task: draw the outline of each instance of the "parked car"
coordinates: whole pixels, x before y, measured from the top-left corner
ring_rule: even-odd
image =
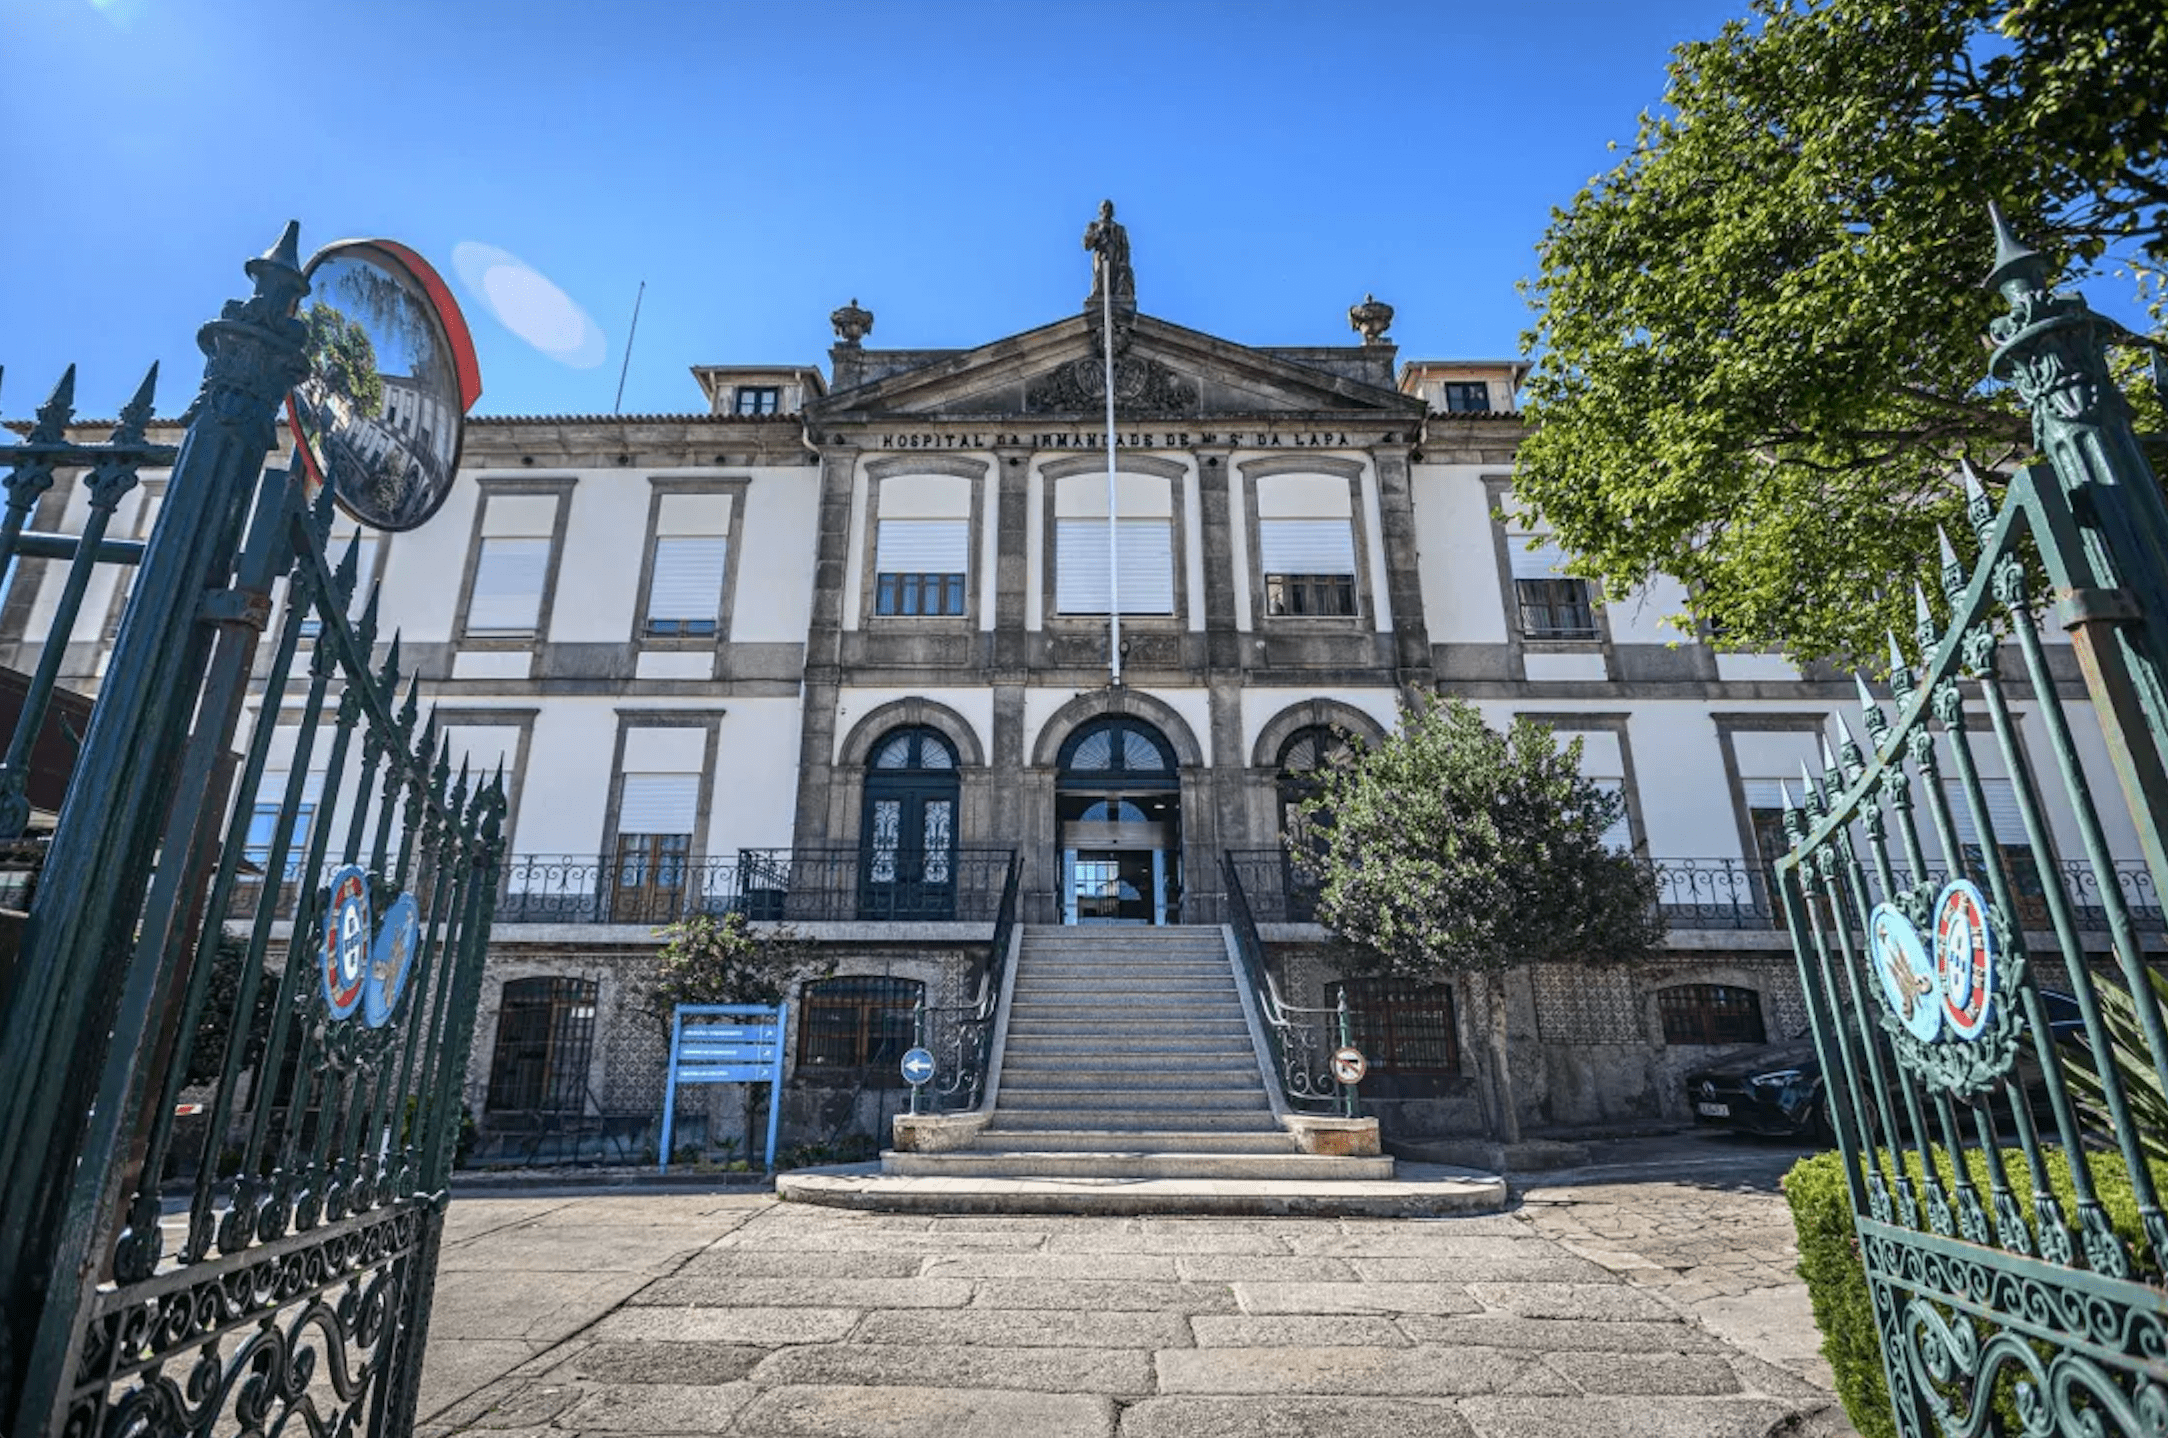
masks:
[[[1800,1038],[1783,1044],[1767,1045],[1701,1067],[1684,1076],[1685,1096],[1698,1124],[1760,1135],[1810,1138],[1822,1142],[1832,1141],[1821,1062],[1811,1039]],[[2042,990],[2040,994],[2056,1043],[2083,1042],[2083,1025],[2076,1001],[2064,993]],[[2046,1114],[2045,1093],[2037,1062],[2029,1051],[2021,1051],[2017,1071],[2037,1116]]]

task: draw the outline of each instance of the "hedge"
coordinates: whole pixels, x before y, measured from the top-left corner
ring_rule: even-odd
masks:
[[[1879,1332],[1857,1243],[1842,1158],[1836,1151],[1803,1158],[1786,1176],[1782,1185],[1794,1218],[1800,1250],[1799,1273],[1807,1285],[1816,1324],[1823,1335],[1822,1352],[1832,1367],[1838,1395],[1861,1438],[1897,1438],[1882,1361]],[[2097,1152],[2089,1155],[2096,1194],[2137,1264],[2144,1263],[2145,1242],[2127,1172],[2118,1155]],[[2004,1164],[2014,1197],[2030,1222],[2032,1199],[2030,1173],[2021,1150],[2004,1152]],[[2066,1159],[2058,1149],[2044,1154],[2051,1187],[2075,1222],[2075,1204]],[[2007,1371],[1995,1396],[2007,1432],[2020,1431],[2010,1389],[2015,1380]],[[1990,1192],[1984,1155],[1968,1151],[1968,1169],[1985,1205]],[[1955,1176],[1948,1155],[1937,1148],[1934,1156],[1946,1192]],[[1904,1167],[1916,1184],[1922,1171],[1918,1155],[1907,1153]],[[2168,1190],[2168,1169],[2152,1165],[2156,1185]]]

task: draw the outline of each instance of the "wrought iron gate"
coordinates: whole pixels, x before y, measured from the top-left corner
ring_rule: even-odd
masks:
[[[1917,591],[1917,666],[1891,641],[1893,716],[1860,684],[1864,745],[1839,721],[1841,741],[1784,816],[1792,849],[1776,866],[1821,1058],[1899,1432],[1909,1434],[2168,1434],[2168,1228],[2159,1191],[2168,1173],[2168,1042],[2163,1029],[2163,916],[2152,896],[2168,892],[2168,515],[2104,360],[2114,327],[2050,285],[2044,261],[2010,236],[1997,215],[1997,263],[1989,279],[2011,306],[1993,325],[1994,367],[2032,408],[2037,446],[2051,460],[2016,474],[1997,508],[1967,474],[1977,559],[1968,569],[1944,538],[1938,602]],[[2068,632],[2068,643],[2043,635],[2042,619]]]
[[[144,444],[149,382],[108,445],[70,444],[65,383],[11,460],[0,566],[34,555],[69,560],[63,602],[22,717],[33,733],[92,568],[102,558],[141,562],[37,881],[0,1031],[0,1425],[14,1435],[410,1432],[500,852],[501,779],[450,771],[446,747],[401,674],[396,636],[378,664],[375,590],[355,612],[356,547],[330,558],[331,488],[314,495],[300,465],[265,473],[278,410],[305,367],[297,303],[308,289],[293,228],[248,268],[256,290],[201,331],[208,364],[177,453]],[[142,465],[173,464],[157,526],[140,551],[101,541],[102,526]],[[92,523],[77,541],[24,532],[56,469],[85,469]],[[28,814],[17,764],[31,740],[19,737],[0,776],[0,829],[19,835]],[[283,792],[257,800],[281,727],[296,736]],[[202,1096],[199,1134],[180,1124],[183,1090]],[[252,692],[258,717],[240,754],[231,751]]]

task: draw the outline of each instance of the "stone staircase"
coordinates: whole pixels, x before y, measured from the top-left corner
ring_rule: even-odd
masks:
[[[882,1161],[889,1175],[1005,1178],[1276,1180],[1373,1180],[1393,1177],[1393,1159],[1305,1153],[1272,1110],[1222,930],[1214,925],[1154,928],[1030,926],[1019,948],[995,1105],[985,1126],[961,1146],[931,1153],[889,1152]]]

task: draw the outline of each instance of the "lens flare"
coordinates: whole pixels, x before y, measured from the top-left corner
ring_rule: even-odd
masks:
[[[467,292],[508,330],[545,355],[575,368],[591,368],[603,363],[607,350],[606,338],[592,319],[569,295],[537,270],[502,248],[468,240],[453,249],[453,268]]]

